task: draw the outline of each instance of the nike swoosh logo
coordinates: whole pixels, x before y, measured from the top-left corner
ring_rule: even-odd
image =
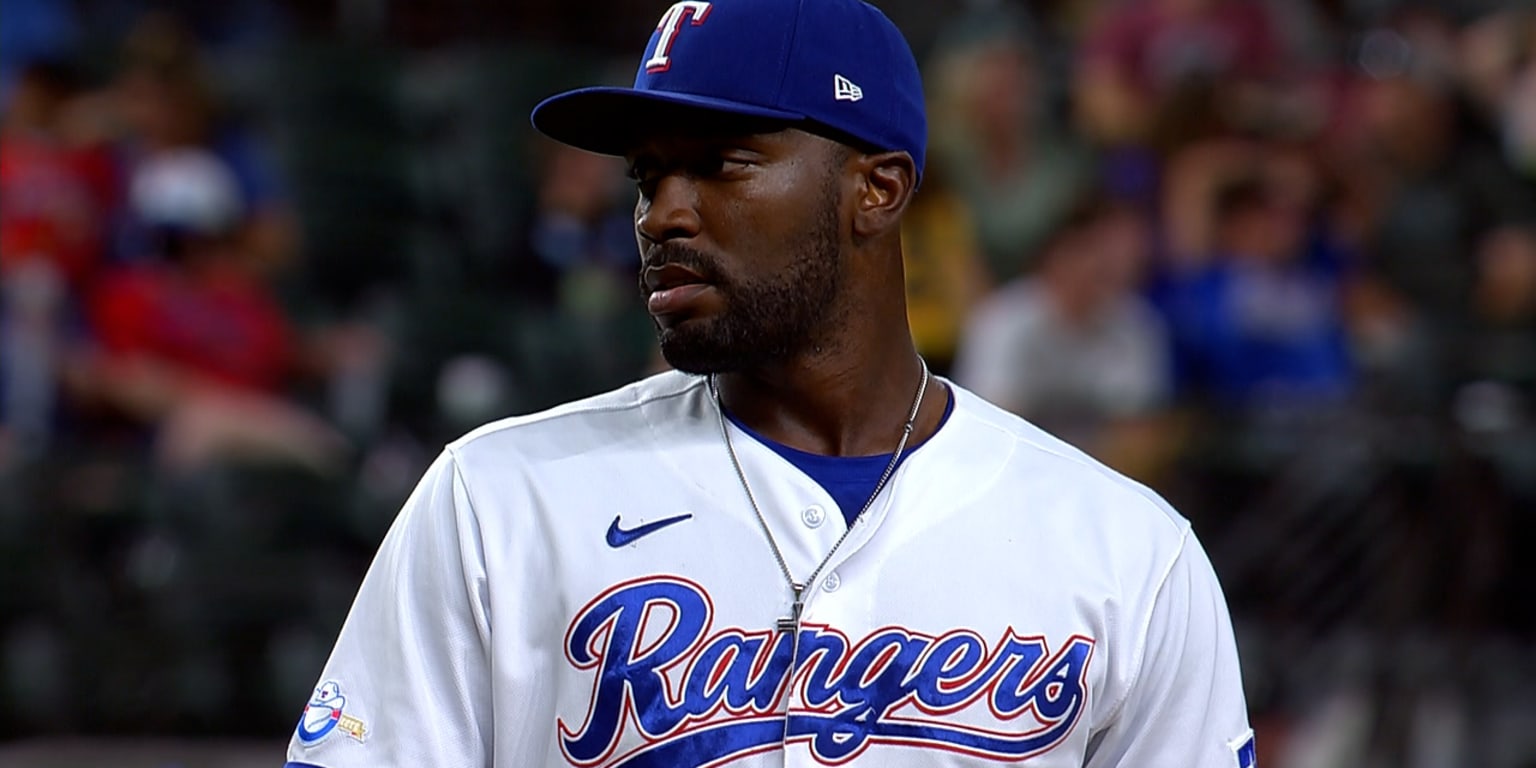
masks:
[[[692,512],[676,516],[641,525],[627,530],[620,527],[621,516],[616,516],[608,528],[606,534],[606,543],[613,548],[621,548],[661,529],[693,518]]]

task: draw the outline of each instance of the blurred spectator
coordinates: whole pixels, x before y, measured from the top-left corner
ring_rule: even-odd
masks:
[[[1024,18],[1001,8],[974,11],[953,22],[941,35],[928,66],[931,132],[930,152],[969,209],[991,279],[1003,282],[1018,275],[1030,265],[1042,244],[1092,182],[1093,158],[1084,146],[1062,130],[1039,83],[1040,73]]]
[[[1457,348],[1458,386],[1451,398],[1453,413],[1469,453],[1488,469],[1485,493],[1494,503],[1484,504],[1465,517],[1489,519],[1489,529],[1481,550],[1469,550],[1470,570],[1485,577],[1472,585],[1484,590],[1460,589],[1449,599],[1470,602],[1472,597],[1487,600],[1478,604],[1499,620],[1498,626],[1530,636],[1536,629],[1536,595],[1529,587],[1528,553],[1536,543],[1536,482],[1536,227],[1507,225],[1490,231],[1479,244],[1472,317]]]
[[[1346,227],[1365,253],[1371,275],[1400,296],[1408,307],[1442,325],[1465,313],[1472,280],[1472,249],[1477,236],[1494,223],[1536,216],[1536,188],[1517,177],[1503,161],[1495,139],[1466,114],[1455,86],[1456,31],[1445,18],[1424,10],[1400,13],[1387,25],[1365,32],[1356,57],[1357,73],[1331,141],[1330,158],[1337,164],[1349,216]]]
[[[1221,404],[1246,408],[1337,401],[1349,391],[1352,378],[1342,306],[1344,258],[1325,230],[1315,229],[1314,188],[1304,173],[1288,177],[1298,170],[1262,149],[1225,145],[1195,147],[1174,163],[1169,190],[1201,190],[1203,197],[1188,195],[1169,201],[1170,232],[1182,233],[1178,246],[1194,249],[1180,256],[1161,278],[1155,295],[1172,331],[1180,381],[1189,394],[1210,397]],[[1180,178],[1181,173],[1202,177],[1196,183]]]
[[[1462,369],[1475,378],[1497,380],[1519,388],[1528,396],[1536,396],[1536,231],[1527,226],[1506,226],[1489,231],[1478,245],[1476,268],[1477,278],[1473,300],[1471,343],[1463,348],[1467,355]]]
[[[283,387],[298,365],[294,334],[278,304],[241,256],[238,234],[243,214],[237,184],[231,171],[214,155],[194,148],[162,152],[138,166],[131,184],[131,206],[156,244],[152,256],[125,266],[104,278],[90,305],[90,320],[100,349],[73,372],[74,391],[86,403],[154,427],[158,456],[165,466],[179,470],[246,458],[291,462],[318,471],[333,470],[343,451],[342,439],[323,423],[283,399]]]
[[[1093,139],[1109,146],[1133,145],[1163,148],[1220,133],[1268,114],[1271,95],[1267,89],[1279,75],[1294,72],[1294,63],[1284,49],[1268,7],[1257,0],[1149,0],[1107,4],[1081,48],[1075,87],[1078,126]]]
[[[1454,359],[1458,385],[1452,404],[1460,426],[1469,436],[1474,450],[1490,459],[1501,471],[1502,481],[1529,500],[1536,500],[1536,231],[1527,226],[1505,226],[1491,231],[1479,242],[1472,314],[1455,348],[1458,352]]]
[[[502,271],[502,294],[516,298],[521,311],[509,316],[507,302],[495,300],[485,308],[497,323],[515,323],[511,336],[519,340],[511,352],[514,377],[523,388],[524,407],[558,401],[573,392],[595,393],[629,379],[654,364],[654,330],[637,288],[639,258],[633,226],[633,189],[625,177],[623,160],[570,148],[539,138],[534,145],[537,149],[532,206],[525,214],[522,241]]]
[[[215,154],[233,175],[244,214],[235,235],[242,240],[242,249],[254,267],[269,274],[290,265],[297,243],[296,223],[276,171],[262,144],[243,125],[223,119],[213,96],[196,42],[176,17],[151,12],[136,25],[125,44],[125,62],[114,85],[114,122],[120,127],[123,161],[130,169],[161,152],[200,147]],[[120,258],[132,259],[141,256],[143,230],[130,221],[124,234]]]
[[[1488,14],[1463,30],[1458,41],[1460,67],[1470,98],[1483,115],[1498,131],[1505,159],[1510,166],[1528,178],[1536,178],[1536,54],[1536,13],[1530,8],[1515,7]]]
[[[22,69],[0,123],[0,429],[11,433],[28,455],[39,455],[46,447],[55,425],[56,373],[79,292],[93,276],[102,255],[107,222],[113,211],[115,180],[108,157],[100,147],[77,144],[66,127],[69,104],[79,90],[74,74],[62,63],[36,61]]]
[[[950,371],[957,351],[963,324],[973,308],[992,286],[983,261],[969,207],[947,182],[941,162],[929,162],[926,168],[921,190],[912,203],[903,221],[902,233],[908,319],[915,344],[934,372],[943,375]]]
[[[1167,337],[1155,312],[1138,294],[1150,253],[1150,227],[1138,211],[1125,205],[1093,200],[1081,206],[1047,244],[1036,272],[1000,288],[978,307],[967,325],[955,373],[956,381],[997,404],[1034,421],[1126,471],[1145,477],[1164,457],[1167,447],[1159,438],[1165,431],[1149,423],[1168,403],[1171,387]]]
[[[0,0],[0,18],[5,20],[0,26],[0,103],[10,103],[13,97],[12,91],[24,69],[30,64],[39,60],[59,60],[74,52],[81,35],[73,4],[54,0]]]
[[[601,315],[613,312],[633,295],[638,260],[622,162],[612,157],[593,154],[541,139],[535,204],[527,225],[526,250],[513,256],[511,276],[514,291],[529,301],[556,302],[577,315]]]
[[[16,269],[23,261],[46,261],[75,289],[81,285],[101,260],[108,219],[114,214],[117,180],[109,157],[101,145],[84,142],[70,129],[69,110],[81,88],[70,66],[59,62],[39,61],[22,69],[0,125],[0,224],[0,270]]]

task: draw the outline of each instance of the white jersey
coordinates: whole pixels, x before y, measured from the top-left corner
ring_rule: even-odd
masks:
[[[536,766],[960,766],[1245,768],[1255,763],[1233,635],[1218,581],[1188,524],[1153,493],[952,383],[954,410],[940,430],[905,461],[809,591],[798,633],[774,628],[791,610],[792,594],[729,458],[715,405],[702,378],[668,372],[605,395],[484,427],[449,445],[426,474],[383,542],[289,748],[290,764],[331,768],[528,768]],[[847,529],[829,494],[778,454],[732,425],[734,445],[769,526],[797,580],[810,575]]]

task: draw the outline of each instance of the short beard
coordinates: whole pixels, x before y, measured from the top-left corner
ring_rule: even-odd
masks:
[[[825,334],[848,309],[841,303],[845,277],[840,248],[835,179],[823,192],[819,215],[803,249],[784,271],[766,280],[731,282],[711,267],[707,258],[691,249],[663,246],[664,262],[674,262],[705,274],[726,297],[723,314],[707,319],[692,319],[671,328],[658,328],[661,353],[669,365],[677,370],[700,375],[742,371],[784,362],[820,345]]]

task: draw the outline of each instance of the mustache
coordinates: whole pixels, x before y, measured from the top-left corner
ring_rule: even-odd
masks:
[[[644,291],[643,274],[646,269],[659,268],[670,265],[674,265],[693,271],[708,282],[715,283],[723,282],[723,276],[717,267],[714,259],[702,251],[678,243],[668,243],[655,246],[647,251],[642,260],[641,271],[641,287]]]

